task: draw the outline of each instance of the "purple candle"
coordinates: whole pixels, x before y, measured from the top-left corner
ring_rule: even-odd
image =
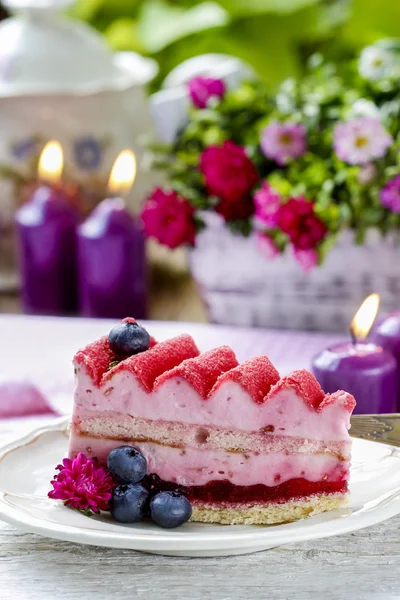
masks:
[[[313,360],[312,369],[315,376],[326,393],[334,393],[337,389],[342,389],[350,393],[355,397],[357,404],[354,413],[363,414],[390,413],[396,411],[398,390],[397,364],[393,355],[374,343],[364,341],[375,318],[379,304],[379,297],[375,294],[366,299],[353,319],[350,329],[352,336],[352,341],[340,343],[324,350]]]
[[[396,412],[397,400],[397,365],[393,356],[374,344],[363,341],[355,344],[344,342],[330,347],[324,350],[314,359],[312,367],[313,373],[323,389],[327,393],[333,393],[340,388],[352,394],[355,398],[357,403],[354,413],[363,414],[389,413]]]
[[[78,214],[71,206],[61,186],[56,184],[62,169],[62,150],[57,142],[49,142],[42,153],[39,166],[39,174],[45,177],[49,184],[45,183],[35,190],[30,199],[16,212],[15,219],[18,238],[23,307],[25,312],[33,314],[64,315],[76,312],[77,304],[76,273],[76,228],[78,221]]]
[[[147,285],[145,251],[145,239],[140,222],[128,211],[122,197],[105,199],[93,212],[91,216],[78,228],[79,298],[80,310],[83,315],[93,317],[123,318],[130,316],[137,318],[145,318],[147,313]],[[132,153],[125,151],[117,158],[110,177],[109,189],[114,192],[126,191],[131,187],[135,174],[135,161]]]
[[[385,350],[393,354],[397,362],[397,367],[399,383],[398,387],[399,395],[397,406],[397,411],[400,412],[400,311],[396,311],[378,320],[369,337],[370,340],[380,346]]]
[[[92,214],[78,229],[79,298],[80,310],[83,315],[91,317],[120,318],[130,317],[146,318],[147,290],[145,252],[145,240],[140,223],[130,214],[121,198],[105,200],[94,210]]]

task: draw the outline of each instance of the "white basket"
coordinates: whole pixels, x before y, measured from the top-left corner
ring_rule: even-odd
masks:
[[[390,238],[382,238],[378,231],[370,230],[363,246],[355,245],[352,231],[344,232],[322,266],[314,268],[310,273],[304,273],[289,252],[270,260],[257,249],[254,236],[246,238],[238,234],[232,234],[226,227],[222,218],[215,213],[206,213],[206,227],[198,236],[195,248],[190,251],[189,261],[193,277],[197,282],[212,321],[216,323],[312,330],[345,331],[358,307],[369,293],[378,292],[381,296],[381,310],[385,312],[400,308],[400,285],[399,268],[400,248]]]

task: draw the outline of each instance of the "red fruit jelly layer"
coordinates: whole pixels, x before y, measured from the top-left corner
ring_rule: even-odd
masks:
[[[153,494],[162,491],[178,491],[183,494],[192,502],[199,501],[206,503],[255,503],[284,502],[317,494],[347,493],[348,489],[347,482],[342,480],[335,482],[322,481],[312,482],[302,478],[293,479],[272,487],[260,484],[249,486],[237,486],[226,480],[209,482],[205,485],[187,487],[161,480],[156,474],[145,477],[144,484]]]

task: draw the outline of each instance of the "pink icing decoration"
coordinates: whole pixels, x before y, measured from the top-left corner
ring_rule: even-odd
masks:
[[[86,364],[86,372],[79,373],[75,399],[75,405],[88,407],[87,390],[94,385],[100,393],[92,394],[91,403],[98,410],[113,410],[125,412],[138,417],[213,424],[229,427],[235,423],[237,428],[254,429],[267,425],[276,423],[279,428],[285,430],[292,419],[298,431],[300,413],[296,418],[285,411],[286,404],[296,402],[305,407],[301,419],[303,431],[314,430],[309,409],[318,414],[332,405],[342,417],[328,427],[333,439],[340,439],[342,428],[348,429],[349,414],[355,406],[354,397],[342,392],[326,397],[314,376],[306,370],[297,371],[280,380],[278,373],[266,356],[257,357],[238,366],[232,349],[224,347],[199,355],[199,351],[190,335],[182,335],[167,341],[159,343],[149,350],[124,360],[108,371],[101,372],[108,363],[110,350],[104,338],[77,353],[75,360],[77,365]],[[199,401],[206,399],[208,407],[201,407]],[[249,402],[255,407],[250,410]],[[286,425],[282,423],[281,414]]]
[[[278,392],[287,388],[291,388],[295,390],[298,396],[300,396],[308,405],[316,410],[318,410],[324,398],[324,392],[315,378],[311,373],[305,370],[299,370],[293,372],[288,376],[281,379],[270,392],[269,399],[273,398]]]
[[[255,403],[263,403],[266,399],[271,387],[279,381],[279,373],[266,356],[260,356],[254,358],[239,365],[235,368],[225,373],[219,377],[211,393],[214,393],[225,381],[234,381],[241,385],[250,395]]]
[[[171,370],[164,373],[156,380],[155,387],[159,386],[169,379],[179,377],[185,379],[205,400],[221,373],[229,372],[238,365],[234,352],[227,346],[222,347],[206,352],[197,357],[186,360],[176,367]]]

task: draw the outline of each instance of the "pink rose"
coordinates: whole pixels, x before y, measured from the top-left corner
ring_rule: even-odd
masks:
[[[214,97],[222,99],[225,93],[226,89],[224,81],[220,79],[216,79],[208,77],[199,77],[201,76],[192,78],[187,84],[188,89],[192,101],[195,106],[202,109],[207,107],[210,98]]]
[[[386,185],[381,189],[380,194],[381,204],[391,211],[398,214],[400,213],[400,175],[397,175],[386,183]]]
[[[327,230],[326,226],[320,218],[315,214],[313,202],[308,201],[302,196],[294,198],[290,198],[287,203],[280,206],[278,214],[278,225],[283,232],[287,234],[294,247],[300,250],[304,250],[313,249],[325,236]]]
[[[302,249],[294,248],[293,253],[294,251],[294,257],[304,271],[307,272],[311,271],[318,263],[318,253],[313,249]]]
[[[231,217],[232,214],[243,214],[247,216],[251,215],[254,209],[249,194],[258,179],[258,173],[253,163],[246,155],[244,148],[231,141],[225,141],[222,146],[210,146],[203,152],[200,162],[200,169],[204,176],[208,194],[219,198],[221,202],[216,209],[227,219],[244,217]]]
[[[194,209],[186,199],[179,196],[176,191],[167,192],[160,188],[156,188],[147,200],[142,210],[141,215],[144,227],[145,234],[149,237],[153,237],[158,240],[161,244],[165,245],[172,249],[187,243],[193,245],[195,237]]]
[[[276,227],[278,222],[278,213],[281,202],[281,197],[270,185],[267,181],[264,181],[261,188],[255,192],[254,196],[255,210],[255,217],[267,227],[272,228]]]
[[[275,258],[279,253],[279,249],[275,242],[269,235],[257,231],[256,236],[256,243],[257,247],[261,254],[263,254],[268,260]]]

